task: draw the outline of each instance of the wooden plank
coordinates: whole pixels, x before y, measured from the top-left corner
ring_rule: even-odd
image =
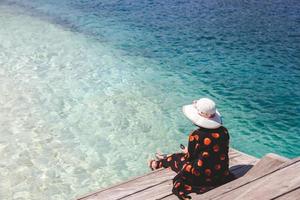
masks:
[[[237,165],[230,168],[230,171],[238,178],[245,174],[247,171],[251,169],[250,167],[251,165],[244,164],[246,165]],[[177,200],[178,198],[174,195],[171,194],[171,188],[170,191],[167,193],[161,194],[161,196],[163,196],[157,199],[169,200]],[[193,193],[189,195],[194,199],[198,198],[204,194],[198,195]],[[217,189],[217,188],[210,190],[213,191]],[[156,199],[158,198],[154,198]]]
[[[256,179],[268,173],[270,173],[276,170],[277,169],[289,159],[283,159],[280,157],[273,154],[268,154],[262,158],[245,176],[241,178],[221,186],[217,188],[212,191],[210,191],[201,195],[201,199],[212,199],[231,191]]]
[[[137,194],[131,195],[128,197],[123,199],[129,200],[133,200],[144,199],[142,200],[151,199],[178,199],[174,194],[173,196],[171,192],[172,188],[172,181],[170,180],[169,182],[163,183],[152,188],[149,188],[148,190],[137,193]],[[244,171],[250,170],[249,165],[238,165],[238,167],[234,167],[231,171],[238,177],[243,174],[246,172]]]
[[[282,194],[272,199],[273,200],[293,200],[300,199],[300,187],[297,188],[288,192]]]
[[[129,195],[129,196],[122,198],[122,200],[137,200],[144,199],[142,200],[149,199],[158,199],[162,198],[167,195],[171,194],[173,184],[171,179],[161,184],[155,186],[146,190],[137,192],[137,193]]]
[[[278,168],[279,165],[287,161],[288,161],[288,159],[278,156],[274,154],[268,154],[262,161],[257,164],[256,169],[252,170],[252,175],[250,173],[250,177],[251,176],[255,177],[255,174],[259,176],[259,175],[263,175],[271,170],[275,168]],[[141,194],[145,193],[143,192],[137,196],[136,197],[138,198],[129,198],[132,199],[152,199],[177,200],[178,198],[174,195],[172,195],[169,191],[165,191],[163,192],[160,190],[157,191],[150,189],[145,196],[141,195]],[[193,199],[208,199],[201,195],[192,195]],[[211,191],[209,192],[215,192],[218,188]],[[235,167],[239,168],[239,165]],[[155,195],[152,194],[154,193]]]
[[[278,170],[261,178],[242,186],[223,195],[217,197],[216,199],[229,200],[234,199],[253,200],[262,198],[266,199],[270,199],[274,198],[279,195],[283,194],[300,186],[300,178],[299,173],[300,165],[300,161],[299,161]]]
[[[256,159],[258,158],[252,156],[239,151],[231,148],[230,147],[229,152],[230,163],[231,165],[244,164],[254,164],[260,159]]]
[[[278,167],[282,164],[286,162],[290,161],[290,159],[277,155],[278,154],[269,153],[261,159],[261,161],[256,164],[254,168],[247,173],[247,176],[252,176],[256,177],[262,174],[268,173],[269,172],[274,169]]]
[[[143,176],[135,178],[123,183],[121,183],[112,187],[92,193],[88,195],[78,198],[78,200],[92,200],[99,199],[112,200],[119,199],[123,197],[136,192],[142,190],[146,188],[152,187],[165,181],[173,178],[175,174],[174,172],[168,169],[164,169],[162,170],[158,170],[154,172],[149,173]]]
[[[171,180],[155,186],[130,195],[122,199],[130,200],[137,199],[160,199],[171,194],[172,188],[172,180]],[[236,159],[230,163],[230,165],[234,165],[236,166],[231,166],[231,171],[237,176],[235,177],[239,177],[243,175],[252,167],[252,163],[258,162],[257,161],[257,159],[253,157],[248,157],[248,155],[241,153],[240,152],[235,150],[230,150],[230,155]]]
[[[172,170],[162,169],[163,170],[158,170],[136,178],[130,180],[116,185],[106,189],[100,190],[78,198],[78,200],[90,200],[101,199],[112,200],[124,198],[132,194],[136,194],[136,193],[144,191],[159,184],[164,183],[169,184],[165,181],[172,180],[175,174]],[[257,162],[257,158],[248,155],[233,149],[230,149],[229,153],[230,161],[230,165],[245,164],[253,164]]]
[[[252,165],[255,165],[258,161],[258,159],[254,157],[239,151],[234,149],[230,149],[229,153],[230,161],[230,168],[231,170],[236,176],[238,178],[243,175],[244,175],[244,173],[248,171]],[[165,193],[161,199],[166,200],[178,200],[178,198],[174,195],[170,193]],[[193,194],[190,195],[194,198],[199,198],[199,196],[203,196],[204,194],[199,195]],[[209,191],[210,192],[215,190],[216,189]],[[238,170],[234,171],[236,170],[234,169],[240,169]]]

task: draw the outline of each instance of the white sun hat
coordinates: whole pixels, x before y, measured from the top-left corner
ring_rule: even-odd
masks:
[[[215,102],[212,100],[208,98],[201,98],[201,99],[194,101],[193,100],[193,104],[183,106],[182,110],[183,110],[184,115],[189,119],[196,125],[204,128],[213,129],[220,128],[218,127],[222,126],[222,121],[220,113],[217,111]]]

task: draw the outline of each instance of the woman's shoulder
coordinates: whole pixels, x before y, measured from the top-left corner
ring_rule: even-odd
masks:
[[[197,135],[195,134],[200,134],[198,133],[198,129],[194,129],[196,130],[192,130],[189,135],[192,136]]]
[[[222,138],[222,140],[229,140],[230,137],[228,131],[225,127],[224,128],[223,126],[216,129],[208,129],[200,127],[199,128],[192,131],[191,132],[189,135],[189,141],[194,141],[195,137],[197,141],[202,140],[206,138]]]
[[[228,134],[228,132],[227,128],[226,128],[223,126],[220,127],[216,129],[208,129],[200,127],[192,131],[191,131],[190,135],[209,134],[214,133],[218,132],[216,133],[223,133]]]
[[[193,136],[197,135],[201,137],[202,135],[202,137],[210,134],[210,131],[207,129],[205,129],[200,127],[196,129],[191,132],[190,135]]]
[[[222,126],[220,127],[220,131],[225,132],[223,133],[228,134],[228,129],[226,127]]]

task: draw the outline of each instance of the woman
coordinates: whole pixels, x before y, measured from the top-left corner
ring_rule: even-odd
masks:
[[[190,199],[189,193],[197,193],[199,194],[205,192],[213,187],[220,185],[231,180],[233,177],[230,173],[228,168],[229,160],[228,156],[229,140],[229,135],[227,129],[223,127],[220,113],[216,109],[215,102],[207,98],[202,98],[202,99],[195,101],[190,105],[183,106],[183,112],[187,118],[191,120],[198,128],[190,133],[188,147],[183,150],[183,153],[177,153],[169,155],[158,155],[156,160],[151,160],[149,163],[149,167],[153,170],[161,168],[170,168],[177,173],[173,180],[173,188],[172,192],[180,198],[178,199]]]

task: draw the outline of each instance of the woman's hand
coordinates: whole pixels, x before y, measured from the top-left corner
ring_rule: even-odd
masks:
[[[183,153],[187,154],[188,152],[188,148],[186,147],[183,148],[185,149],[181,149]]]

